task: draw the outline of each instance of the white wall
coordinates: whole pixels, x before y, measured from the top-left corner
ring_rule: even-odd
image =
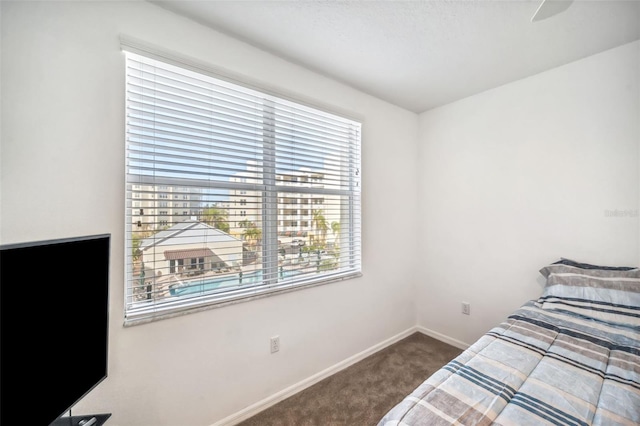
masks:
[[[542,283],[538,269],[564,256],[591,263],[639,265],[638,217],[605,217],[605,210],[637,211],[639,196],[640,91],[638,81],[640,73],[639,41],[420,114],[419,133],[420,255],[423,262],[417,300],[418,325],[470,344],[525,301],[539,297]],[[461,315],[461,301],[471,302],[471,316]]]
[[[5,243],[111,232],[112,240],[109,377],[81,402],[76,413],[113,412],[109,425],[209,425],[415,325],[413,262],[417,244],[416,232],[388,232],[389,224],[400,223],[404,229],[418,222],[416,153],[417,115],[378,100],[144,2],[2,2],[2,83],[1,243]],[[363,118],[363,277],[144,325],[123,328],[124,161],[124,57],[118,46],[120,33],[249,77]],[[274,355],[269,354],[269,336],[280,334],[282,351]]]
[[[417,116],[144,2],[4,2],[0,3],[2,34],[1,93],[0,244],[106,232],[112,234],[111,293],[112,297],[109,377],[78,406],[80,412],[113,412],[109,425],[209,425],[417,324],[421,326],[469,343],[514,309],[540,293],[539,267],[562,256],[600,263],[636,264],[640,261],[638,217],[605,218],[605,210],[634,210],[639,208],[639,41],[463,100]],[[125,329],[122,325],[124,208],[124,89],[123,56],[119,49],[119,34],[134,37],[230,71],[363,118],[363,198],[364,277]],[[279,333],[283,347],[277,355],[269,355],[269,336]],[[472,304],[470,317],[459,314],[461,300]],[[388,232],[389,224],[397,224],[401,232]]]

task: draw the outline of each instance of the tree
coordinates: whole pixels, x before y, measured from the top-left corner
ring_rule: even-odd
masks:
[[[323,214],[323,211],[318,209],[319,210],[313,210],[312,221],[312,227],[314,227],[319,235],[323,246],[326,244],[326,236],[329,226],[326,219]]]
[[[228,211],[214,206],[209,206],[211,207],[206,208],[201,215],[199,220],[217,229],[219,229],[226,233],[229,233],[230,227],[228,223]]]
[[[142,252],[140,249],[141,244],[143,239],[150,237],[154,233],[147,231],[133,231],[132,234],[132,258],[136,263],[141,258]]]
[[[142,238],[139,234],[136,233],[132,235],[132,258],[134,262],[139,260],[142,253],[140,249],[141,242]]]
[[[253,227],[255,227],[255,224],[249,220],[247,219],[245,219],[237,223],[241,228],[245,228],[245,229]]]
[[[247,221],[246,228],[243,233],[244,239],[248,241],[253,241],[257,243],[261,242],[262,234],[262,230],[256,226],[253,222]]]
[[[339,241],[340,229],[340,222],[334,221],[331,223],[331,227],[334,237],[334,246],[337,247],[339,246],[338,241]]]

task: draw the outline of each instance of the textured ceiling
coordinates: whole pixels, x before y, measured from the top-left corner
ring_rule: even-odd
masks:
[[[635,40],[640,39],[640,1],[576,0],[561,14],[533,23],[531,19],[541,0],[411,1],[216,1],[160,0],[153,3],[194,20],[284,58],[412,111],[421,112]]]

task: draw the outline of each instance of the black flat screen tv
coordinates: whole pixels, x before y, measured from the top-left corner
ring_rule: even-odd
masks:
[[[5,245],[0,246],[0,426],[47,426],[66,414],[77,402],[107,377],[110,235],[105,234]]]

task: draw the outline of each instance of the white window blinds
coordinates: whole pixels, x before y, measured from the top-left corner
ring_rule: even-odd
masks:
[[[174,313],[358,275],[361,271],[360,164],[360,123],[238,85],[132,53],[126,52],[126,304],[125,311],[127,324]]]

